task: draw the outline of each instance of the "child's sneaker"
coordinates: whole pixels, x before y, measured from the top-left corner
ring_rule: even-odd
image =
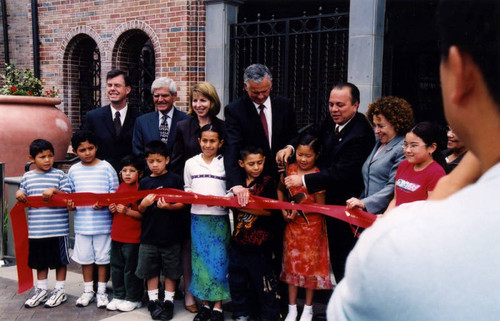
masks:
[[[124,302],[125,302],[124,300],[113,298],[108,304],[106,307],[106,309],[111,311],[115,311],[119,308],[117,307]]]
[[[199,310],[198,314],[197,314],[193,320],[194,321],[206,321],[210,320],[211,316],[211,312],[210,308],[206,306],[202,306]]]
[[[32,308],[37,306],[47,301],[48,291],[44,289],[36,288],[35,287],[34,293],[29,299],[25,301],[25,307],[28,308]]]
[[[85,307],[89,305],[90,303],[94,301],[95,297],[95,293],[94,291],[90,291],[88,292],[83,292],[83,294],[77,299],[76,304],[77,307]]]
[[[109,301],[108,297],[106,293],[102,293],[98,292],[96,296],[97,298],[97,307],[100,308],[106,308],[109,302]]]
[[[118,310],[124,312],[129,312],[139,308],[142,306],[142,302],[140,301],[132,301],[122,300],[122,301],[117,307]]]
[[[59,288],[61,289],[54,289],[51,293],[49,298],[45,304],[45,308],[52,308],[58,306],[63,303],[67,301],[67,297],[64,288]]]

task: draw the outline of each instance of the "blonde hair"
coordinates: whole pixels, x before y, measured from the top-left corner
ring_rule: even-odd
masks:
[[[192,104],[193,96],[196,94],[200,94],[209,99],[210,103],[209,111],[208,113],[211,118],[214,118],[219,113],[221,106],[219,97],[216,90],[214,86],[208,82],[200,82],[194,86],[191,90],[190,95],[188,115],[193,115],[194,113]]]

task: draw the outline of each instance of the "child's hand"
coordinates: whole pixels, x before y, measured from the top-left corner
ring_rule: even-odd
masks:
[[[92,209],[97,210],[101,209],[104,207],[100,205],[99,202],[96,202],[93,206],[92,204]]]
[[[117,212],[117,205],[115,203],[111,203],[113,204],[110,204],[108,208],[109,208],[110,212],[114,214],[115,213]]]
[[[248,203],[249,199],[249,193],[250,195],[248,188],[245,188],[241,186],[237,186],[232,188],[232,191],[237,198],[238,200],[238,202],[241,207],[245,207]]]
[[[122,204],[118,204],[117,206],[116,204],[116,210],[119,214],[120,213],[126,214],[128,208],[129,207]]]
[[[56,189],[54,188],[49,188],[43,192],[42,195],[43,200],[47,202],[50,201],[51,198],[54,193],[55,193]]]
[[[27,203],[27,198],[25,194],[20,190],[18,190],[15,195],[17,201],[24,203]]]
[[[162,197],[158,199],[157,207],[163,209],[171,210],[169,209],[171,209],[170,205],[171,205],[170,203],[165,201],[163,197]]]
[[[286,222],[290,222],[294,221],[297,215],[298,214],[296,210],[286,210],[286,215],[284,215],[284,218]]]
[[[141,205],[146,208],[150,206],[154,203],[156,196],[156,194],[152,194],[154,193],[150,194],[149,194],[145,197],[143,199],[140,204]]]
[[[76,209],[76,206],[75,206],[73,201],[72,200],[68,200],[67,203],[67,208],[70,212],[71,211]]]

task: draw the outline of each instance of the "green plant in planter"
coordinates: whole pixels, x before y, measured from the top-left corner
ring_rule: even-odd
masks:
[[[28,69],[17,69],[15,64],[6,64],[5,72],[2,76],[6,84],[0,89],[0,94],[7,95],[35,96],[50,97],[58,97],[58,91],[54,87],[50,90],[43,92],[43,87],[42,82],[39,78],[35,77],[32,71]]]

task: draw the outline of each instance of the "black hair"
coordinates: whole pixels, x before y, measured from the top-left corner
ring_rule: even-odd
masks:
[[[98,147],[97,140],[97,139],[93,132],[86,130],[79,130],[73,134],[71,141],[72,149],[77,150],[81,143],[86,142],[86,141]]]
[[[299,137],[296,148],[301,145],[311,147],[314,152],[315,152],[317,156],[320,154],[321,150],[321,144],[317,136],[312,133],[313,132],[307,131],[302,133]]]
[[[446,168],[446,162],[443,155],[441,147],[441,143],[443,138],[442,135],[443,133],[438,126],[430,122],[425,121],[419,123],[412,128],[410,132],[414,134],[418,137],[423,140],[423,141],[427,147],[431,146],[434,142],[436,144],[436,148],[432,155],[433,159],[440,165],[444,168]]]
[[[338,89],[340,90],[346,87],[350,88],[351,96],[352,99],[350,103],[354,105],[357,101],[359,104],[360,100],[360,92],[357,86],[349,82],[342,82],[335,84],[332,89]]]
[[[261,147],[251,146],[246,146],[240,149],[239,158],[241,161],[245,161],[246,157],[247,157],[251,154],[259,154],[263,156],[264,156],[264,152],[262,148]]]
[[[441,0],[438,7],[436,18],[439,32],[441,57],[445,62],[448,57],[449,50],[451,46],[457,46],[460,50],[469,54],[479,69],[484,79],[490,94],[498,105],[500,105],[500,66],[500,0]]]
[[[159,140],[154,140],[145,145],[145,148],[144,155],[146,158],[150,155],[153,154],[157,154],[161,155],[165,157],[169,157],[169,153],[166,144]]]
[[[125,82],[125,86],[129,87],[131,86],[131,82],[129,77],[128,76],[124,71],[117,69],[113,69],[108,72],[106,76],[106,81],[112,78],[114,78],[121,75],[123,76]]]
[[[208,131],[216,132],[218,134],[219,140],[223,140],[224,139],[223,135],[224,136],[222,129],[218,126],[214,124],[207,124],[200,128],[199,134],[199,138],[201,138],[203,132]]]
[[[144,160],[134,155],[128,155],[121,159],[120,163],[120,167],[121,169],[126,166],[130,166],[134,167],[137,171],[142,172],[144,171],[145,167]]]
[[[32,158],[36,158],[36,156],[44,151],[49,150],[54,154],[54,148],[52,144],[48,141],[43,139],[35,139],[37,140],[32,141],[29,147],[29,151],[30,155]]]

